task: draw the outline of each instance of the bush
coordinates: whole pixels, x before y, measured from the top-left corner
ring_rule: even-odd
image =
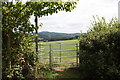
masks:
[[[90,31],[88,31],[88,33],[81,35],[79,39],[80,41],[80,54],[79,52],[80,58],[80,68],[81,80],[89,80],[87,79],[94,80],[120,80],[120,48],[120,31],[118,29],[120,26],[120,25],[116,19],[112,19],[110,23],[106,23],[105,18],[99,19],[98,17],[98,21],[95,20],[92,25],[93,25],[93,28],[90,29]]]

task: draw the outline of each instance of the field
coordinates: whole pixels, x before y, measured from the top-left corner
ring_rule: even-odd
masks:
[[[64,44],[71,43],[78,43],[78,40],[63,40],[61,41],[56,41],[44,42],[40,42],[40,43],[45,44],[49,44],[62,43],[66,43]]]
[[[63,41],[59,41],[45,42],[39,42],[39,49],[40,63],[47,64],[48,64],[55,68],[62,67],[66,67],[75,66],[77,65],[76,61],[79,59],[76,57],[76,49],[77,51],[76,45],[78,42],[78,40],[65,40]]]

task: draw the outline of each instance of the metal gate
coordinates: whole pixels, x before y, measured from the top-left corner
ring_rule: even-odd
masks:
[[[39,52],[40,60],[39,60],[41,64],[44,64],[50,66],[50,67],[55,69],[58,68],[71,68],[78,67],[79,63],[79,58],[78,49],[79,51],[78,47],[79,49],[78,45],[79,47],[78,43],[64,44],[60,43],[57,43],[53,44],[39,44]]]

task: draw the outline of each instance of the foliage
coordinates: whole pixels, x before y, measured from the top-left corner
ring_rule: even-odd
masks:
[[[101,19],[97,17],[97,22],[95,18],[95,20],[92,24],[93,27],[87,32],[89,33],[84,34],[79,38],[80,44],[80,54],[79,52],[80,58],[80,76],[81,80],[88,80],[86,79],[95,80],[119,80],[120,78],[120,57],[119,59],[120,55],[120,32],[118,28],[120,27],[120,24],[119,24],[117,19],[115,18],[113,18],[108,24],[104,18]]]
[[[23,5],[21,1],[20,3],[19,1],[15,3],[9,2],[2,2],[2,15],[3,13],[2,23],[3,27],[2,28],[3,41],[2,46],[3,44],[2,52],[3,52],[2,56],[3,60],[3,79],[10,78],[16,79],[18,80],[23,79],[27,80],[26,79],[34,77],[32,72],[36,64],[38,57],[35,51],[31,50],[30,46],[33,44],[31,43],[36,35],[30,36],[29,34],[34,32],[35,30],[39,28],[39,26],[36,27],[32,24],[31,24],[29,20],[31,15],[37,16],[39,17],[51,15],[54,13],[56,13],[59,11],[70,11],[75,8],[76,2],[40,2],[27,2],[24,4]]]
[[[40,78],[45,78],[45,79],[49,78],[53,78],[53,75],[52,75],[54,72],[54,70],[49,67],[49,65],[42,64],[38,64],[37,67],[37,76]],[[40,76],[39,77],[39,75],[40,75]]]

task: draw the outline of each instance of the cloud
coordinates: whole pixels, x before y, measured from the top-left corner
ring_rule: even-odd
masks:
[[[38,30],[41,31],[49,31],[56,32],[73,33],[80,32],[81,29],[83,32],[87,32],[88,28],[89,26],[90,28],[91,22],[92,20],[93,22],[93,15],[97,15],[101,17],[105,17],[107,20],[108,21],[113,17],[118,17],[118,1],[120,0],[89,0],[91,1],[85,0],[80,0],[77,5],[77,8],[75,9],[71,12],[66,12],[62,11],[52,15],[43,17],[39,19],[39,23],[41,22],[43,23],[43,27]],[[35,20],[33,18],[32,18],[32,20]],[[31,21],[33,22],[35,21],[33,21]]]

